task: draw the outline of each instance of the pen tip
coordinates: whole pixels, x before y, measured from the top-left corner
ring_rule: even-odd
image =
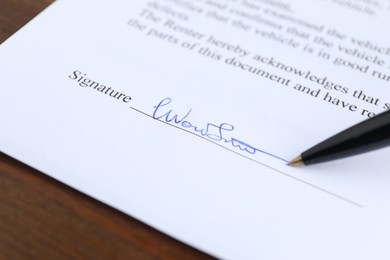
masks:
[[[303,160],[301,156],[298,156],[292,160],[288,163],[289,166],[296,167],[304,166]]]

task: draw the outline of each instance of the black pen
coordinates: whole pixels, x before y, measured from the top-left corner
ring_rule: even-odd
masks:
[[[338,159],[366,152],[385,147],[390,145],[390,110],[389,110],[351,127],[327,139],[302,153],[301,155],[290,161],[288,165],[293,166],[302,166],[320,163]]]

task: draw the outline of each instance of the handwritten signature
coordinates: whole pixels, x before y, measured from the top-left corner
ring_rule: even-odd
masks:
[[[165,98],[157,104],[159,105],[154,106],[153,118],[159,120],[163,121],[170,124],[173,124],[181,128],[189,130],[201,136],[209,139],[215,142],[220,142],[224,143],[229,144],[233,147],[239,149],[244,152],[251,154],[262,153],[287,163],[288,161],[273,154],[267,152],[263,150],[258,149],[249,144],[232,137],[227,138],[225,137],[227,133],[232,132],[236,128],[231,124],[227,123],[215,124],[211,123],[207,123],[205,127],[199,127],[194,125],[187,119],[192,111],[191,109],[183,116],[177,115],[171,108],[170,110],[168,105],[172,102],[171,98]]]

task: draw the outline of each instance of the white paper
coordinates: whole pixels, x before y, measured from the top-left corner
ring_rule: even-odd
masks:
[[[213,0],[91,1],[59,0],[1,46],[0,53],[0,108],[3,116],[0,131],[0,150],[81,191],[193,246],[220,258],[233,259],[389,259],[390,201],[389,148],[346,159],[299,169],[286,166],[286,162],[307,148],[341,130],[390,107],[390,42],[387,29],[390,24],[388,1],[298,1]]]

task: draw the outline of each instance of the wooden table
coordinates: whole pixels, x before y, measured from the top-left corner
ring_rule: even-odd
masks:
[[[213,258],[171,238],[136,220],[89,197],[5,155],[0,152],[0,259],[147,259],[211,259]],[[0,0],[0,44],[52,2],[54,0]],[[1,111],[1,113],[12,113],[12,111]]]

